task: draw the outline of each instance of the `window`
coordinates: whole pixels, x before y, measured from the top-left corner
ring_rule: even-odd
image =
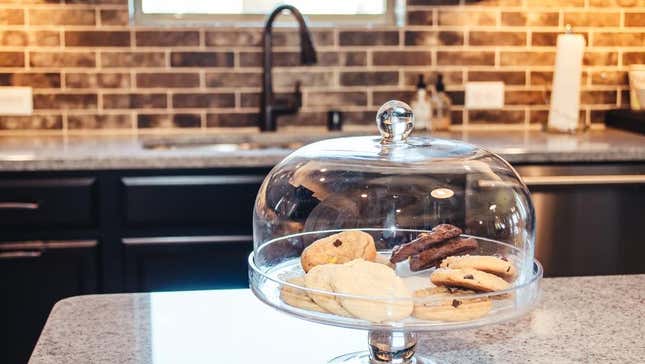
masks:
[[[236,26],[262,26],[266,16],[275,6],[286,2],[274,0],[174,0],[131,0],[131,12],[136,23],[146,25],[155,25],[179,23],[188,24],[200,23],[209,25]],[[398,24],[402,22],[404,0],[292,0],[287,2],[300,10],[307,19],[310,26],[323,26],[373,24]],[[281,22],[289,22],[293,20],[289,17],[285,17]]]

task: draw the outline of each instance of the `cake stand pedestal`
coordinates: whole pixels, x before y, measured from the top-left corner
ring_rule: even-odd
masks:
[[[369,351],[362,351],[343,355],[329,361],[330,364],[337,364],[341,363],[350,364],[358,363],[373,364],[430,364],[435,363],[428,359],[415,356],[415,351],[417,343],[417,335],[415,332],[403,331],[394,331],[372,330],[368,332],[368,339]]]

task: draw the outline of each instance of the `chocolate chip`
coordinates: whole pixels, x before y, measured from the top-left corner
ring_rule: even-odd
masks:
[[[333,245],[336,247],[340,247],[342,245],[342,241],[341,241],[338,239],[334,241]]]
[[[506,272],[510,272],[511,266],[508,266],[507,270],[506,271]]]
[[[474,279],[474,276],[471,274],[467,274],[469,275],[466,275],[462,278],[465,279],[470,279],[468,280]]]
[[[462,302],[456,299],[453,299],[452,301],[452,305],[455,309],[456,308],[461,305]]]
[[[500,259],[504,261],[508,261],[508,259],[507,258],[502,256]]]

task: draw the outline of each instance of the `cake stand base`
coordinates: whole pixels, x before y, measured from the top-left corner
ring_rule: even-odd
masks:
[[[415,354],[417,339],[416,333],[412,332],[378,331],[369,331],[368,336],[369,351],[364,351],[346,354],[331,360],[329,363],[334,364],[344,363],[351,364],[356,364],[360,363],[369,364],[431,364],[435,362]]]
[[[330,364],[374,364],[395,363],[391,362],[376,361],[371,359],[368,351],[362,351],[358,352],[346,354],[333,359],[328,362]],[[414,364],[438,364],[432,360],[419,355],[415,355],[415,356],[403,362],[399,362],[397,363]]]

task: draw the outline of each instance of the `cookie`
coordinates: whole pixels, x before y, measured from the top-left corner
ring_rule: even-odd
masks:
[[[504,290],[510,288],[510,284],[506,281],[498,276],[471,268],[455,269],[443,268],[439,268],[431,274],[430,278],[432,283],[439,286],[446,286],[467,288],[482,292],[488,292]]]
[[[455,298],[455,296],[460,296],[477,293],[473,291],[455,288],[439,287],[434,287],[414,291],[414,298],[432,297],[433,299],[425,303],[419,302],[415,303],[412,315],[418,319],[438,321],[449,321],[451,322],[473,320],[484,316],[492,309],[492,300],[486,297],[478,298]]]
[[[334,234],[316,241],[303,250],[301,257],[301,264],[304,271],[307,272],[315,266],[325,264],[341,264],[346,263],[358,258],[370,261],[374,261],[376,257],[376,249],[372,236],[364,232],[357,230],[350,230]]]
[[[472,251],[478,248],[478,242],[473,238],[467,238],[457,237],[448,240],[438,245],[433,246],[418,254],[411,257],[409,263],[411,271],[418,271],[436,266],[446,257],[457,254],[461,254]]]
[[[446,240],[459,236],[463,231],[459,228],[453,225],[447,224],[441,224],[436,226],[429,233],[422,233],[417,236],[417,238],[408,243],[395,246],[392,250],[392,254],[390,260],[393,263],[401,262],[411,256],[416,255],[434,245]]]
[[[318,265],[312,268],[304,277],[305,285],[307,288],[333,292],[331,282],[336,270],[343,265],[333,264],[326,264],[324,265]],[[351,317],[351,316],[341,305],[334,295],[321,293],[307,292],[307,294],[314,302],[327,311],[334,314],[342,316]]]
[[[386,321],[394,321],[406,318],[412,313],[413,305],[410,292],[402,281],[392,269],[382,264],[358,259],[342,266],[334,272],[334,277],[331,283],[333,290],[338,293],[360,296],[383,297],[392,297],[396,301],[339,297],[340,303],[349,313],[358,318],[378,323]]]
[[[280,288],[280,297],[282,301],[291,306],[303,309],[327,313],[329,313],[311,299],[304,290],[285,285]],[[289,283],[303,287],[305,286],[305,281],[304,277],[296,277],[285,280]]]
[[[444,268],[451,268],[455,269],[466,268],[471,268],[497,275],[507,281],[512,282],[517,275],[517,271],[514,265],[506,259],[493,256],[465,255],[461,256],[451,256],[446,258],[441,262],[440,266]]]

